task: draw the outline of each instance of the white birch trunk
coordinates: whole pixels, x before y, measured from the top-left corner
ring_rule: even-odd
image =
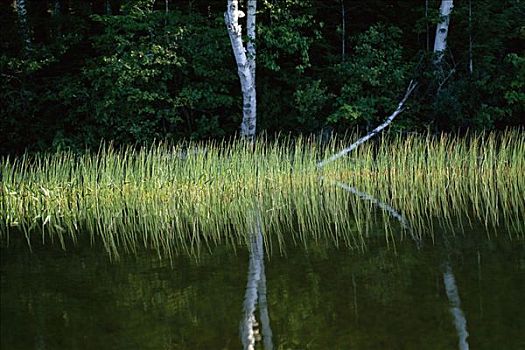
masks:
[[[244,124],[247,125],[246,130],[242,135],[252,140],[255,136],[256,128],[256,113],[257,109],[256,88],[256,42],[255,44],[256,36],[256,22],[257,0],[248,0],[247,5],[247,34],[248,38],[247,49],[248,56],[247,57],[248,63],[250,67],[250,71],[252,80],[252,88],[250,91],[250,113],[249,117]]]
[[[256,48],[255,44],[256,36],[256,22],[257,0],[248,0],[247,7],[247,34],[248,38],[247,49],[248,56],[247,57],[252,77],[252,81],[254,85],[254,91],[255,89],[256,53]]]
[[[249,40],[246,50],[242,38],[242,27],[239,23],[239,18],[245,17],[243,12],[239,11],[238,0],[228,0],[227,5],[227,10],[225,13],[225,21],[233,51],[237,66],[243,97],[243,119],[241,125],[241,137],[251,141],[254,139],[256,130],[256,101],[255,78],[255,56],[256,52],[255,47],[255,34],[256,0],[248,0],[248,20],[247,18]]]
[[[345,9],[344,0],[341,0],[341,4],[342,22],[342,54],[341,58],[343,63],[345,61],[346,45],[346,13]]]
[[[109,0],[105,0],[104,7],[104,11],[105,15],[111,15],[112,13],[111,5]]]
[[[165,16],[166,14],[164,21],[164,28],[166,35],[166,40],[168,40],[167,31],[168,22],[169,8],[169,0],[165,0]]]
[[[428,0],[425,0],[425,13],[426,31],[426,47],[427,53],[430,49],[430,37],[429,33],[428,14]]]
[[[52,15],[56,17],[56,16],[60,15],[60,4],[59,0],[53,0],[52,5]]]
[[[26,2],[25,0],[16,0],[16,7],[19,25],[20,31],[21,36],[24,43],[24,47],[27,53],[32,47],[32,43],[27,15]]]
[[[435,53],[434,63],[437,65],[441,64],[444,54],[444,53],[447,48],[447,40],[449,28],[450,20],[450,15],[452,11],[453,7],[453,0],[442,0],[440,8],[440,12],[441,22],[437,25],[436,29],[436,33],[434,47],[434,55]]]
[[[472,29],[472,2],[473,1],[469,0],[469,74],[472,75],[473,73],[473,48]]]

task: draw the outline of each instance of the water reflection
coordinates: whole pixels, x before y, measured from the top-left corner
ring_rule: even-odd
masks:
[[[256,342],[261,340],[261,335],[255,313],[257,304],[259,305],[259,312],[261,324],[262,338],[265,350],[273,350],[272,335],[268,310],[266,280],[264,265],[264,246],[260,216],[258,211],[252,226],[252,232],[250,235],[250,252],[247,282],[243,306],[244,313],[240,331],[243,348],[247,350],[254,350]]]
[[[405,217],[397,210],[391,206],[386,203],[381,201],[369,194],[365,192],[360,191],[354,187],[342,182],[338,181],[333,181],[334,184],[348,192],[355,194],[359,198],[363,200],[370,201],[374,205],[387,212],[391,216],[400,222],[401,226],[406,229],[410,228],[409,224]]]
[[[459,293],[455,277],[449,261],[447,259],[443,274],[443,279],[447,297],[450,304],[450,311],[454,319],[454,323],[459,340],[458,342],[460,350],[469,350],[469,345],[466,338],[468,338],[467,323],[465,315],[461,308]],[[409,221],[393,207],[381,201],[369,194],[361,191],[345,183],[338,181],[333,181],[333,184],[355,195],[359,198],[370,202],[385,211],[391,216],[399,221],[401,225],[404,229],[410,229]],[[417,244],[419,250],[421,247],[421,237],[412,235]],[[355,296],[355,281],[353,275],[352,277],[354,288],[354,294]],[[357,316],[357,304],[354,297],[354,302]],[[445,236],[445,242],[448,250],[448,242]]]
[[[257,348],[302,349],[457,349],[459,339],[447,291],[462,298],[457,305],[468,319],[468,345],[476,349],[523,349],[525,320],[517,310],[525,308],[523,293],[525,289],[525,245],[523,241],[510,241],[504,236],[488,240],[473,230],[451,238],[447,245],[443,241],[444,233],[433,243],[429,241],[419,250],[412,241],[399,242],[395,251],[380,238],[372,240],[365,251],[350,251],[324,241],[295,246],[290,236],[284,256],[265,244],[265,237],[254,236],[252,254],[239,246],[236,252],[224,246],[203,250],[199,257],[174,256],[173,261],[159,260],[154,251],[137,250],[137,255],[122,254],[120,262],[112,262],[98,245],[91,247],[83,241],[64,252],[58,247],[33,244],[33,253],[29,252],[24,242],[1,248],[1,278],[0,349],[34,349],[42,345],[47,349],[238,349],[243,345],[239,336],[239,323],[247,319],[239,307],[249,299],[244,297],[249,284],[257,287],[255,307],[250,307],[261,331],[261,343],[254,344]],[[480,263],[483,269],[483,287],[477,283]],[[258,282],[245,277],[258,275],[250,272],[260,271]],[[441,263],[448,260],[454,273]],[[485,258],[479,262],[477,251]],[[478,305],[483,298],[483,311]]]
[[[453,316],[454,320],[454,324],[456,329],[459,340],[459,350],[469,350],[469,345],[467,341],[469,334],[467,330],[467,323],[464,312],[461,308],[461,303],[458,289],[455,277],[452,269],[448,261],[445,265],[445,270],[443,274],[443,279],[446,291],[447,296],[450,304],[450,311]]]

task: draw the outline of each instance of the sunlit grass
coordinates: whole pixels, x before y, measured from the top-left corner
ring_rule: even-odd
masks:
[[[363,145],[350,155],[318,169],[317,162],[345,146],[352,140],[334,140],[324,146],[307,139],[285,140],[270,142],[260,138],[253,147],[241,141],[200,143],[172,146],[161,144],[137,150],[130,148],[117,151],[107,145],[97,152],[78,156],[68,152],[1,159],[0,230],[3,241],[12,234],[38,235],[43,240],[63,240],[84,235],[103,242],[108,251],[133,250],[140,246],[148,246],[169,253],[174,249],[195,250],[210,244],[246,242],[250,229],[249,215],[259,211],[266,242],[280,241],[291,235],[299,241],[329,239],[341,245],[360,246],[380,223],[389,240],[400,235],[416,239],[431,234],[434,223],[457,225],[456,218],[485,223],[488,232],[497,233],[501,227],[512,235],[523,236],[525,213],[525,137],[521,131],[509,131],[504,133],[471,135],[467,137],[418,135],[387,136]],[[365,200],[334,185],[332,181],[341,181],[395,208],[409,222],[408,227],[402,228],[398,221],[371,201]]]

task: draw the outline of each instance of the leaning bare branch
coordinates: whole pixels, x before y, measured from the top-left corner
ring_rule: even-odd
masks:
[[[397,108],[384,122],[369,133],[365,136],[361,138],[351,145],[338,153],[325,160],[318,163],[317,166],[320,168],[344,156],[359,146],[373,137],[389,125],[398,115],[404,111],[404,106],[407,100],[413,92],[417,86],[417,83],[412,80],[409,85],[405,94],[403,98],[400,102]]]
[[[437,90],[437,94],[439,95],[443,87],[447,82],[454,74],[456,72],[456,68],[455,67],[451,69],[449,73],[442,81],[439,85]]]

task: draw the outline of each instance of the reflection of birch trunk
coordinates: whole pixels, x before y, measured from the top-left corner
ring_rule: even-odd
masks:
[[[469,345],[467,341],[468,335],[466,318],[461,308],[461,304],[457,285],[453,271],[449,262],[445,263],[445,270],[443,273],[443,278],[445,286],[447,297],[449,301],[450,305],[450,311],[454,319],[454,323],[459,340],[459,350],[469,350]]]
[[[31,49],[32,44],[28,20],[27,16],[26,1],[24,0],[16,0],[16,8],[18,17],[20,32],[24,45],[25,50],[28,51]]]
[[[267,294],[266,283],[266,279],[264,267],[264,262],[265,261],[261,260],[261,278],[259,284],[259,309],[264,349],[269,350],[273,349],[272,335],[272,331],[270,325],[270,321],[268,309]]]
[[[266,294],[266,278],[264,268],[264,245],[259,214],[258,212],[250,234],[250,256],[247,282],[243,307],[244,315],[241,324],[241,339],[243,344],[243,348],[251,350],[255,349],[255,342],[259,340],[258,325],[255,314],[257,303],[259,303],[259,308],[264,349],[273,349],[272,339]]]

